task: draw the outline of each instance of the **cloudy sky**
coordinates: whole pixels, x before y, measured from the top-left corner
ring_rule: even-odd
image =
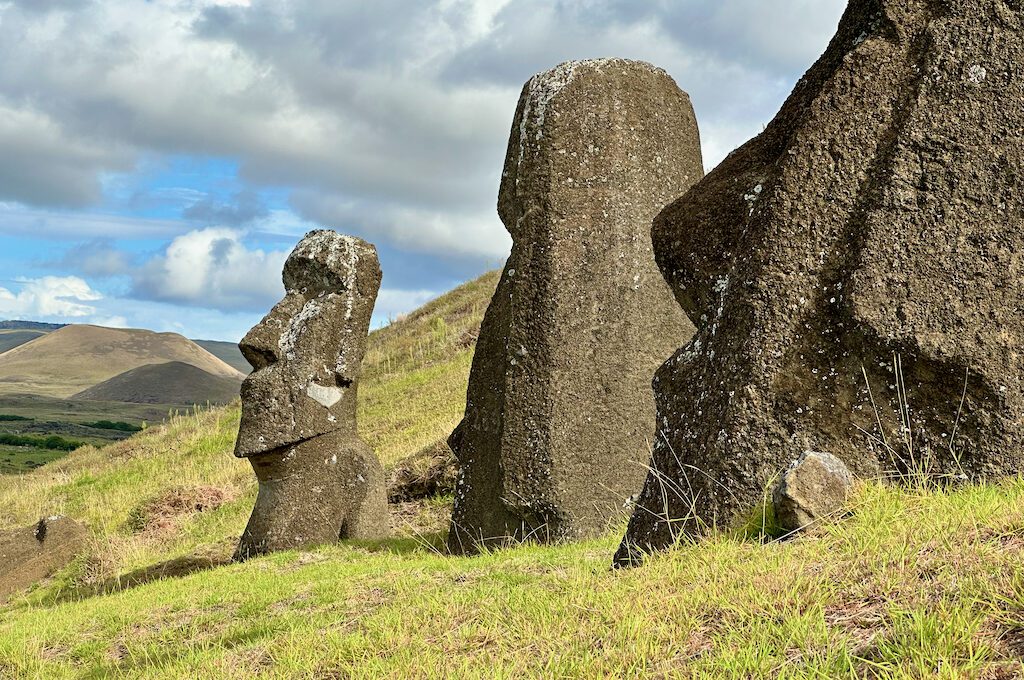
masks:
[[[167,0],[0,0],[0,317],[141,327],[202,338],[236,340],[280,297],[282,259],[303,233],[322,224],[375,242],[386,274],[375,317],[377,325],[503,262],[511,243],[494,210],[508,133],[520,88],[531,75],[569,59],[615,56],[647,60],[666,69],[694,99],[708,169],[762,128],[834,33],[845,0]]]

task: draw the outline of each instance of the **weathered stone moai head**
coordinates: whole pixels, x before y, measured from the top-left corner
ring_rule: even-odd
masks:
[[[499,197],[498,213],[513,239],[513,249],[482,325],[471,373],[465,418],[449,440],[461,463],[449,547],[458,553],[512,540],[565,540],[598,534],[622,516],[624,502],[642,487],[654,424],[654,402],[649,380],[656,367],[692,334],[692,326],[677,305],[655,265],[650,240],[650,221],[665,204],[680,196],[703,175],[698,130],[689,98],[664,71],[642,62],[608,59],[565,63],[530,80],[524,88],[512,128]]]
[[[827,51],[798,84],[774,121],[656,219],[653,234],[657,260],[679,303],[698,327],[697,335],[658,371],[655,384],[659,413],[652,468],[616,560],[620,564],[635,564],[645,552],[670,546],[679,536],[730,523],[760,502],[769,483],[806,450],[834,453],[859,477],[889,476],[919,467],[931,472],[974,476],[1020,473],[1024,458],[1024,191],[1024,80],[1018,74],[1024,58],[1024,18],[1018,4],[994,0],[852,0]]]
[[[283,275],[286,295],[240,343],[240,349],[254,369],[243,384],[241,425],[235,449],[236,456],[249,458],[261,483],[255,509],[237,552],[239,559],[270,551],[333,541],[341,537],[374,537],[385,533],[388,522],[381,467],[373,452],[358,438],[356,428],[356,391],[372,310],[382,277],[374,246],[358,239],[322,229],[308,233],[286,260]]]

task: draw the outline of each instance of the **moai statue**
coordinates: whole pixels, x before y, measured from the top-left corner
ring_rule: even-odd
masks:
[[[376,455],[356,432],[357,385],[372,311],[382,276],[374,246],[363,241],[325,229],[308,233],[289,256],[282,271],[286,295],[240,343],[240,349],[254,369],[242,385],[242,419],[234,455],[249,459],[260,482],[255,508],[237,549],[236,559],[244,559],[268,552],[327,543],[346,538],[375,538],[387,535],[389,525],[384,474]]]
[[[532,78],[524,87],[512,129],[499,196],[499,215],[513,238],[513,249],[482,325],[471,373],[465,417],[449,440],[461,464],[448,547],[455,552],[472,552],[482,545],[527,539],[546,541],[581,538],[602,532],[623,516],[626,500],[641,489],[655,429],[651,374],[694,331],[655,266],[650,237],[651,221],[664,205],[680,196],[703,175],[697,123],[688,97],[664,71],[642,62],[606,59],[566,63]]]
[[[652,469],[615,562],[636,565],[647,552],[671,546],[678,538],[741,521],[764,497],[769,485],[806,451],[830,452],[859,477],[891,477],[918,471],[973,477],[1021,473],[1024,456],[1024,112],[1024,20],[1020,3],[998,0],[852,0],[826,53],[802,78],[774,121],[656,219],[652,237],[658,262],[682,307],[699,327],[694,339],[659,370],[655,383],[659,413]]]

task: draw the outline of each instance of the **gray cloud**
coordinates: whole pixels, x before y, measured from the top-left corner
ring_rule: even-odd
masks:
[[[129,274],[133,269],[132,259],[127,253],[117,248],[112,239],[98,238],[70,247],[59,260],[42,263],[45,267],[74,272],[86,276],[104,278]]]
[[[494,216],[494,201],[509,127],[520,85],[533,73],[570,58],[622,56],[648,60],[666,68],[693,97],[702,126],[709,165],[761,128],[803,70],[824,47],[842,10],[842,0],[721,0],[657,0],[641,3],[624,0],[497,1],[479,0],[344,2],[337,0],[253,0],[250,6],[225,0],[166,0],[157,4],[125,0],[45,2],[46,7],[63,11],[42,16],[38,0],[0,4],[0,155],[6,159],[0,171],[0,199],[41,206],[80,206],[99,200],[104,175],[129,170],[140,154],[194,154],[238,159],[242,178],[256,190],[263,185],[291,189],[293,204],[304,218],[332,222],[412,252],[490,260],[503,254],[509,241]],[[211,224],[237,224],[262,215],[254,205],[198,202],[188,210],[192,218]]]
[[[231,202],[222,202],[208,197],[194,203],[182,212],[185,219],[199,222],[210,225],[240,226],[261,218],[269,216],[270,211],[257,193],[250,190],[244,190],[235,194]]]
[[[90,4],[94,0],[6,0],[13,5],[27,12],[40,13],[45,13],[58,10],[80,9]]]
[[[86,212],[75,212],[25,207],[18,203],[0,201],[0,234],[14,236],[60,240],[79,240],[83,238],[165,238],[181,232],[182,224],[176,221],[152,218],[111,215]]]

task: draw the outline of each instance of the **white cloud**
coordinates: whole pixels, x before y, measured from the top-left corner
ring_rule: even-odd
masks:
[[[89,323],[93,325],[102,326],[112,328],[130,328],[129,323],[127,318],[123,316],[94,316],[89,319]]]
[[[103,295],[92,289],[86,281],[78,277],[60,277],[48,276],[36,279],[26,279],[19,282],[21,286],[17,293],[5,288],[0,288],[0,314],[7,318],[16,317],[28,319],[75,318],[87,317],[96,313],[96,307],[86,303],[95,302],[103,299]]]
[[[269,308],[283,293],[281,271],[288,252],[249,249],[243,241],[243,231],[225,228],[211,228],[189,232],[174,239],[163,253],[150,260],[133,274],[133,297],[215,309],[260,311]]]
[[[0,202],[0,233],[12,236],[57,239],[98,238],[165,238],[182,232],[182,223],[178,221],[152,218],[28,208],[14,202]]]
[[[844,4],[843,0],[723,0],[717,4],[698,0],[593,0],[553,3],[536,0],[455,0],[358,2],[354,0],[165,0],[145,3],[134,0],[23,0],[0,5],[0,158],[0,199],[47,206],[80,205],[97,200],[105,174],[126,171],[144,154],[185,154],[237,159],[244,181],[296,191],[301,205],[358,206],[348,214],[361,225],[331,225],[415,251],[491,257],[508,241],[492,215],[510,123],[521,84],[533,73],[574,57],[615,56],[644,59],[665,67],[692,96],[705,134],[706,165],[713,166],[734,146],[760,131],[800,74],[826,45]],[[68,230],[59,219],[49,218],[45,230]],[[108,237],[117,224],[82,225],[105,230]]]
[[[511,244],[511,238],[498,219],[493,209],[472,214],[395,205],[385,205],[347,200],[315,192],[298,192],[291,198],[295,209],[310,222],[335,226],[342,231],[354,233],[370,240],[379,238],[393,244],[401,244],[406,250],[446,257],[466,257],[487,258],[502,257],[507,254]]]
[[[413,311],[427,302],[439,296],[444,291],[391,289],[383,288],[379,292],[374,309],[374,326],[379,326],[402,315]]]

